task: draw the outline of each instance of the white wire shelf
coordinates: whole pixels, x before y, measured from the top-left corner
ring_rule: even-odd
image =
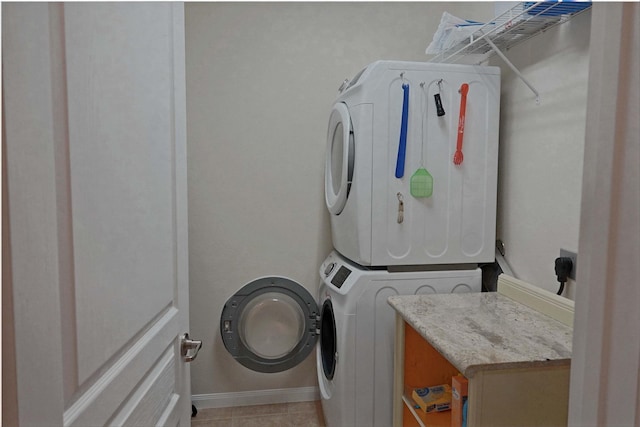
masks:
[[[591,7],[591,2],[572,1],[550,2],[522,2],[508,10],[490,22],[480,27],[471,36],[429,59],[429,62],[453,63],[460,62],[464,59],[466,63],[480,63],[486,61],[495,54],[508,49],[556,25],[566,22]]]

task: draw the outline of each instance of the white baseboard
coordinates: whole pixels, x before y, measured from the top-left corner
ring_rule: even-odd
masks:
[[[267,404],[295,402],[313,401],[321,399],[318,387],[301,387],[299,388],[274,389],[224,393],[200,394],[192,395],[192,403],[199,409],[230,407]]]

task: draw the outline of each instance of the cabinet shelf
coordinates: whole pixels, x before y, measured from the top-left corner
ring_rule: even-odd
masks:
[[[406,407],[411,413],[418,423],[420,427],[451,427],[451,411],[438,412],[430,413],[428,414],[421,410],[416,408],[417,405],[411,396],[411,388],[405,387],[402,399]]]

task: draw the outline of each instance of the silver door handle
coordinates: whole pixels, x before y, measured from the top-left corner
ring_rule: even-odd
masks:
[[[191,362],[196,358],[199,351],[202,345],[202,341],[190,339],[189,334],[185,332],[181,337],[181,343],[180,347],[181,349],[181,354],[185,362]]]

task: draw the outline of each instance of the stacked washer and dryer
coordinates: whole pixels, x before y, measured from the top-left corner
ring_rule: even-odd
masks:
[[[392,423],[393,359],[395,314],[387,302],[388,296],[431,293],[480,292],[482,279],[478,263],[494,262],[497,180],[500,70],[496,67],[387,61],[380,61],[370,64],[343,86],[330,115],[327,139],[325,182],[326,204],[331,216],[332,241],[335,249],[320,267],[319,299],[322,305],[321,341],[317,351],[318,376],[324,414],[328,427],[389,427]]]
[[[260,277],[245,285],[226,302],[220,318],[220,332],[223,344],[232,357],[249,369],[264,373],[281,372],[299,364],[316,349],[318,378],[324,416],[328,427],[389,427],[392,423],[393,348],[395,316],[386,298],[395,295],[481,291],[481,272],[477,265],[494,261],[497,178],[500,75],[497,67],[390,61],[376,61],[344,83],[329,118],[325,181],[326,204],[330,214],[334,250],[320,266],[320,286],[317,300],[297,282],[281,276]]]

